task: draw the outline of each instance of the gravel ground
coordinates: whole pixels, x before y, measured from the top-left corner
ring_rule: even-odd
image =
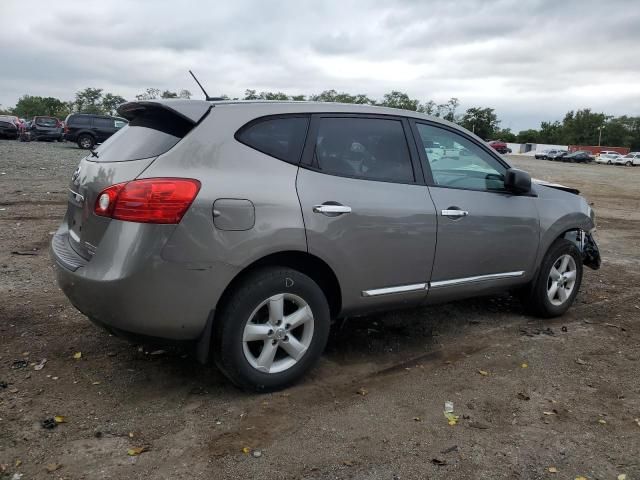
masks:
[[[573,479],[580,476],[590,479],[640,478],[640,186],[640,168],[563,164],[512,156],[512,163],[538,177],[578,187],[593,204],[598,216],[598,238],[605,261],[600,271],[586,269],[582,289],[573,308],[564,317],[545,322],[526,316],[517,301],[506,295],[350,320],[336,327],[319,367],[300,385],[276,394],[250,395],[234,389],[213,366],[200,366],[180,351],[153,352],[152,347],[133,346],[98,329],[72,308],[55,284],[46,246],[65,211],[65,186],[83,153],[71,144],[0,142],[0,478],[41,478],[94,479],[133,478],[162,479],[222,478],[335,479],[479,479]],[[459,423],[450,426],[443,414],[444,401],[453,401]],[[51,429],[42,428],[41,421],[59,415],[66,420]],[[140,455],[128,455],[130,449],[146,448]]]

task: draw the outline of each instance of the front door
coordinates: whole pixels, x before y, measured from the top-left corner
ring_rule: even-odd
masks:
[[[471,293],[489,287],[502,287],[525,282],[533,273],[539,240],[539,221],[534,197],[516,195],[504,190],[504,175],[508,167],[471,138],[453,130],[425,123],[415,123],[415,132],[424,149],[423,159],[425,170],[429,172],[430,193],[438,215],[438,230],[436,254],[431,279],[431,296],[438,300],[438,290],[457,296],[467,290]]]
[[[413,162],[405,132],[410,128],[407,120],[379,117],[324,115],[313,117],[303,163],[308,164],[300,168],[297,179],[297,188],[306,229],[309,252],[325,260],[341,280],[343,313],[394,304],[417,303],[425,298],[435,250],[436,228],[435,210],[419,174],[417,162]]]

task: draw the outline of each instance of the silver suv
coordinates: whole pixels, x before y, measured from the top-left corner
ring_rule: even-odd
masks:
[[[531,312],[546,317],[564,314],[579,291],[584,264],[597,269],[601,261],[591,233],[595,226],[593,211],[575,189],[533,182],[528,174],[514,168],[476,136],[454,124],[414,112],[369,106],[295,102],[156,101],[127,102],[118,111],[131,122],[80,162],[70,181],[68,212],[51,245],[59,284],[72,303],[92,321],[117,334],[194,342],[199,360],[206,361],[210,353],[230,380],[240,387],[261,391],[282,388],[297,380],[321,357],[332,319],[380,310],[429,304],[505,290],[517,291]]]

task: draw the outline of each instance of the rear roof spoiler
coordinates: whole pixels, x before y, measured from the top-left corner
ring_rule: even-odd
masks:
[[[164,109],[172,112],[189,121],[194,124],[200,121],[212,107],[211,103],[200,100],[172,99],[158,99],[156,100],[134,101],[125,103],[119,106],[117,110],[118,114],[130,121],[143,112],[149,111],[151,109]]]

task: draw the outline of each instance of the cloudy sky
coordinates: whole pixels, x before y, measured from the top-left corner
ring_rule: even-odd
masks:
[[[330,89],[379,97],[393,89],[405,91],[417,99],[444,102],[451,97],[459,97],[462,109],[474,106],[495,107],[503,126],[517,130],[538,127],[541,120],[559,120],[567,110],[588,107],[611,114],[640,114],[640,1],[636,0],[389,0],[287,1],[235,0],[231,2],[156,0],[141,1],[131,0],[0,0],[0,105],[10,107],[24,94],[73,98],[74,92],[88,86],[99,87],[130,99],[148,87],[199,92],[186,71],[193,68],[211,95],[239,96],[248,88],[306,95]]]

